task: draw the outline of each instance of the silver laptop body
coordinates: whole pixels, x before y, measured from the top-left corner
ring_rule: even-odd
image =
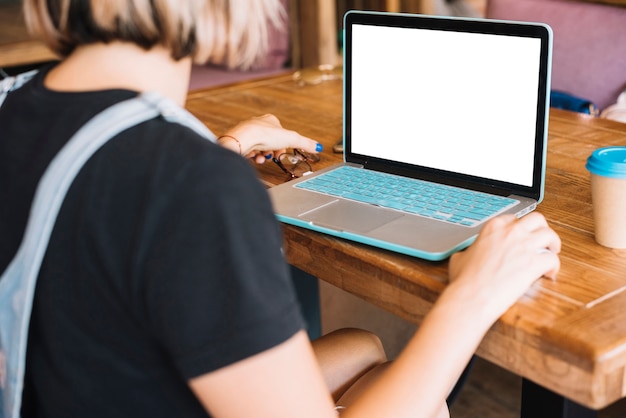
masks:
[[[430,260],[442,260],[471,244],[487,219],[502,213],[522,215],[534,210],[543,197],[546,157],[552,41],[552,31],[546,24],[418,15],[349,11],[344,18],[344,162],[269,189],[277,218],[282,222],[393,251]],[[480,221],[427,216],[380,204],[375,200],[360,202],[351,198],[307,189],[307,182],[346,166],[386,176],[414,179],[507,198],[506,207]],[[339,180],[345,179],[348,173],[340,172]],[[419,200],[423,194],[414,195],[412,200]],[[317,183],[328,181],[324,176]]]

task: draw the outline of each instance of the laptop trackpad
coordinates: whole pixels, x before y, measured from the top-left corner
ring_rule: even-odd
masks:
[[[402,216],[404,214],[389,210],[385,210],[379,207],[347,201],[337,200],[299,216],[299,217],[322,227],[326,227],[338,230],[362,233],[366,233]]]

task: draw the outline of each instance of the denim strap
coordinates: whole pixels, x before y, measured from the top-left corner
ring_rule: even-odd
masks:
[[[0,106],[1,106],[9,92],[15,90],[20,87],[34,77],[38,70],[33,70],[14,76],[6,77],[0,81]]]
[[[0,278],[0,380],[1,402],[0,418],[19,418],[20,414],[26,358],[26,349],[29,325],[36,282],[40,268],[56,218],[66,194],[75,177],[89,158],[112,137],[135,125],[160,115],[165,119],[188,127],[209,140],[215,141],[215,136],[196,118],[173,102],[155,93],[144,93],[135,98],[124,101],[110,107],[94,117],[81,128],[55,157],[40,180],[33,201],[29,218],[22,242],[15,256]],[[25,80],[21,79],[4,85],[0,103],[9,91]]]

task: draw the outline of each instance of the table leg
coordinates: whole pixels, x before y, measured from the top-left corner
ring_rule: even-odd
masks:
[[[526,379],[523,379],[522,388],[521,418],[597,418],[597,412],[567,399],[560,395],[554,393]]]
[[[319,292],[319,284],[318,279],[294,266],[290,265],[290,270],[294,286],[301,308],[303,317],[306,322],[308,335],[311,340],[315,339],[321,336],[321,310]]]

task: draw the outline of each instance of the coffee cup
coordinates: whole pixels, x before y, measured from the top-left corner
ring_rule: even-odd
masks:
[[[626,249],[626,147],[617,146],[596,149],[587,160],[586,168],[590,172],[595,238],[598,243],[607,247],[619,249]]]

